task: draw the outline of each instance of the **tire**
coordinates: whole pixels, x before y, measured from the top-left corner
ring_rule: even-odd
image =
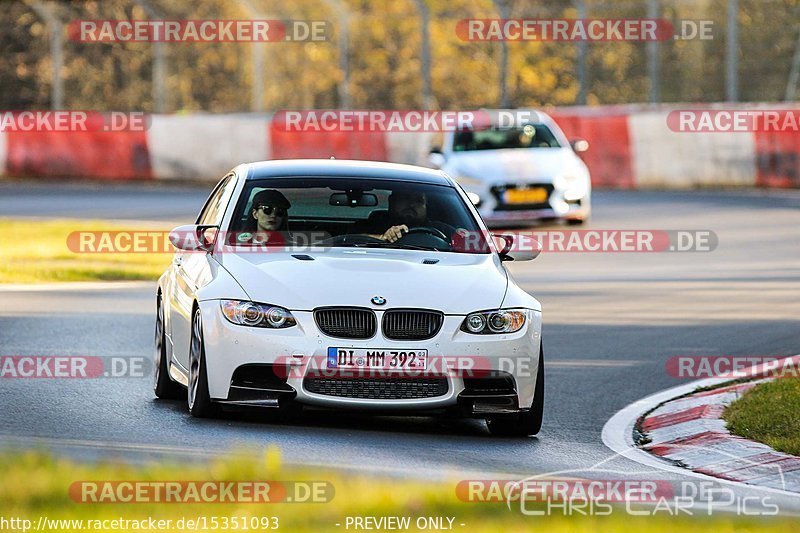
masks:
[[[155,330],[155,350],[153,362],[154,362],[154,392],[157,397],[163,399],[180,399],[184,397],[185,392],[181,385],[173,381],[169,374],[169,365],[167,359],[165,336],[164,310],[161,301],[160,294],[157,300],[157,312]]]
[[[540,347],[540,352],[535,391],[532,405],[530,410],[524,412],[514,417],[495,417],[487,419],[487,424],[491,435],[496,436],[518,437],[533,436],[540,432],[543,420],[544,400],[544,360],[543,349]]]
[[[201,314],[200,309],[196,308],[193,316],[189,360],[189,384],[187,392],[187,400],[189,413],[194,417],[203,418],[215,417],[220,413],[219,406],[212,403],[208,387],[208,377],[205,356]]]
[[[587,219],[567,219],[566,222],[568,226],[580,226],[584,225],[587,221]]]

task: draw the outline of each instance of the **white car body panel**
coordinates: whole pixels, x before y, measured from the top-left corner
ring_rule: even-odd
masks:
[[[475,310],[496,308],[501,305],[507,284],[506,274],[495,254],[446,254],[412,250],[332,248],[322,252],[305,251],[314,261],[303,261],[293,258],[291,252],[224,254],[220,260],[236,279],[248,279],[246,292],[253,301],[279,305],[292,311],[299,310],[306,311],[325,306],[364,306],[373,296],[380,295],[387,299],[392,307],[437,309],[447,314],[466,314]],[[431,265],[422,264],[426,258],[439,259],[438,263]]]

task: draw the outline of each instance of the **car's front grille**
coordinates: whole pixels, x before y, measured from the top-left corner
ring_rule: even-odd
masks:
[[[373,337],[376,333],[377,321],[374,312],[368,309],[340,307],[342,308],[326,308],[314,310],[314,315],[317,325],[324,334],[334,337],[357,339],[365,339]]]
[[[427,378],[421,379],[409,378],[307,378],[304,381],[304,387],[309,392],[328,396],[363,399],[386,399],[390,400],[430,398],[445,395],[448,391],[448,381],[443,378]]]
[[[443,316],[442,312],[423,310],[389,310],[384,314],[382,324],[383,333],[386,338],[398,340],[423,340],[433,338],[439,331],[443,322]]]

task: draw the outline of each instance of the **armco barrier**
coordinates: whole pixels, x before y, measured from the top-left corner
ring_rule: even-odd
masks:
[[[274,124],[272,114],[217,114],[152,115],[147,132],[40,132],[32,133],[0,132],[0,174],[9,176],[80,177],[111,179],[217,180],[229,169],[241,162],[300,157],[379,160],[425,165],[434,133],[294,132]],[[582,155],[590,169],[595,187],[634,188],[687,188],[721,186],[800,187],[800,132],[695,133],[672,131],[666,123],[670,111],[690,107],[676,104],[667,106],[615,106],[558,108],[549,111],[570,138],[580,137],[590,141],[590,150]],[[776,109],[772,104],[722,104],[692,105],[691,109]]]
[[[800,135],[783,132],[756,132],[754,136],[757,172],[757,185],[763,187],[800,187]]]
[[[154,178],[162,179],[218,180],[237,163],[269,159],[273,158],[269,133],[270,115],[254,114],[226,114],[222,115],[202,114],[177,114],[173,115],[153,115],[148,132],[150,155]]]
[[[667,126],[668,111],[634,113],[628,116],[630,132],[633,173],[636,177],[636,186],[640,188],[689,188],[701,186],[754,186],[756,182],[756,156],[754,135],[750,133],[721,133],[673,132]]]
[[[0,176],[5,173],[6,165],[7,143],[6,138],[6,134],[0,130]]]
[[[631,146],[629,128],[629,117],[614,110],[606,114],[572,114],[560,113],[556,111],[551,114],[569,139],[582,138],[590,142],[590,150],[581,155],[591,172],[593,185],[597,187],[632,188],[636,186],[634,171],[632,167]]]
[[[386,134],[382,132],[346,132],[342,131],[324,132],[304,132],[290,131],[271,121],[268,127],[270,131],[272,159],[311,158],[325,158],[334,157],[338,159],[354,159],[378,161],[384,161],[389,160],[386,142]]]
[[[86,131],[73,132],[53,131],[21,132],[7,132],[3,134],[5,138],[5,175],[18,176],[67,177],[113,179],[152,178],[147,136],[145,131],[127,131],[109,132],[103,131],[103,115],[95,113],[87,115]],[[0,148],[0,161],[3,154]]]

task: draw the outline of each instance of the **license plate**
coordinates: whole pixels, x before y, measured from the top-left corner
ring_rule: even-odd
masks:
[[[347,348],[329,347],[327,354],[327,368],[332,369],[412,369],[425,370],[427,366],[428,350],[413,349],[409,350],[381,349]]]
[[[542,203],[546,201],[548,196],[547,189],[540,187],[535,188],[525,189],[509,189],[505,191],[504,196],[505,203],[510,204],[519,204]]]

